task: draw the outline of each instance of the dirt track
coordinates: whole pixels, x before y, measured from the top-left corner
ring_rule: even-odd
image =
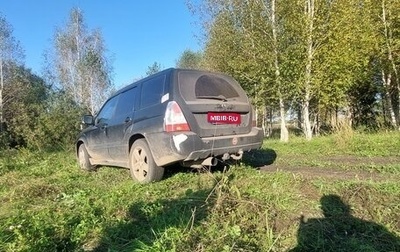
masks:
[[[293,157],[299,165],[284,162],[261,166],[259,171],[270,172],[286,172],[291,173],[294,175],[301,176],[306,179],[318,178],[322,178],[338,180],[361,180],[384,181],[400,181],[400,175],[386,172],[379,172],[380,167],[400,165],[400,157],[365,157],[343,156],[335,156],[331,157],[321,158],[317,160],[311,160],[315,165],[307,165],[307,157]]]

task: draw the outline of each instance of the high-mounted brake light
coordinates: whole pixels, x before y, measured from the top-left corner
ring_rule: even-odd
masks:
[[[184,116],[180,107],[175,101],[170,101],[167,105],[167,106],[164,119],[164,131],[168,132],[185,131],[190,131],[190,129],[189,125],[186,120],[185,116]]]

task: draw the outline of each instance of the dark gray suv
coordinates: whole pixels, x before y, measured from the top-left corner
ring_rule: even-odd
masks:
[[[164,173],[164,166],[179,162],[184,166],[194,167],[215,165],[218,160],[238,159],[242,157],[243,152],[258,148],[262,145],[263,137],[263,130],[255,126],[252,107],[244,91],[234,79],[224,74],[193,70],[171,68],[163,71],[136,82],[118,91],[107,100],[96,116],[83,116],[83,123],[87,126],[80,134],[76,143],[76,152],[81,169],[92,170],[98,165],[109,165],[129,168],[133,179],[143,183],[161,180]]]

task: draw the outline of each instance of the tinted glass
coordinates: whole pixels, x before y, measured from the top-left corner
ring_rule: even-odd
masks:
[[[116,115],[123,115],[131,113],[134,109],[134,104],[136,97],[136,93],[137,89],[136,87],[120,94],[119,96],[118,103],[116,109]]]
[[[202,76],[198,78],[195,84],[195,93],[196,97],[213,96],[222,96],[229,99],[230,98],[238,97],[239,96],[235,89],[225,80],[217,76],[207,75],[202,75]]]
[[[143,108],[151,106],[157,104],[161,102],[161,97],[162,97],[164,93],[165,75],[161,75],[144,82],[142,85],[141,98],[141,103],[140,107]]]
[[[200,99],[211,98],[224,98],[228,99],[232,101],[238,101],[247,102],[247,97],[245,93],[238,83],[232,77],[222,74],[206,73],[199,71],[180,71],[178,74],[178,80],[180,92],[183,98],[187,101],[195,101]]]
[[[114,97],[107,101],[106,103],[102,108],[96,118],[96,124],[99,123],[108,123],[109,121],[112,117],[114,113],[118,97]]]
[[[113,124],[115,123],[119,123],[124,122],[127,117],[130,117],[134,109],[134,105],[138,88],[134,86],[134,88],[128,90],[118,95],[118,100],[113,118],[112,119]]]

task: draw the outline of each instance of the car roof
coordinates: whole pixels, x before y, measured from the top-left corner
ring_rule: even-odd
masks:
[[[159,75],[166,74],[170,74],[173,72],[185,71],[200,72],[205,73],[216,74],[227,75],[223,73],[209,71],[205,70],[193,69],[177,68],[173,68],[173,67],[161,71],[143,78],[132,83],[127,85],[128,86],[123,87],[115,92],[110,98],[111,98],[130,89],[135,86],[136,86],[145,81],[149,79],[151,79]]]

